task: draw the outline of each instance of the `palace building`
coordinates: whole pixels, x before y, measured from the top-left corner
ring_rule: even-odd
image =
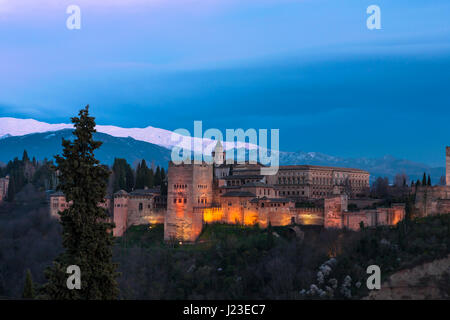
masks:
[[[159,189],[136,190],[129,193],[122,190],[112,195],[99,205],[103,206],[109,213],[116,226],[113,232],[114,236],[121,236],[131,225],[160,223],[164,223],[164,240],[195,241],[202,231],[204,224],[216,222],[234,224],[268,226],[283,226],[293,224],[322,226],[326,228],[347,228],[359,231],[361,221],[365,226],[394,225],[404,217],[405,211],[404,205],[400,204],[394,205],[390,208],[381,208],[370,210],[348,211],[348,200],[368,193],[370,174],[365,170],[308,165],[280,166],[276,175],[261,175],[261,164],[226,164],[226,152],[219,140],[212,154],[212,163],[203,162],[199,164],[187,163],[175,164],[169,161],[167,179],[167,195],[162,195]],[[50,210],[52,215],[56,216],[69,205],[61,193],[56,193],[50,196]]]

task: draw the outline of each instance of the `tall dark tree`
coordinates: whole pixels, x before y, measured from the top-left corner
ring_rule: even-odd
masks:
[[[162,183],[161,170],[159,166],[157,166],[154,178],[154,182],[156,186],[161,186]]]
[[[28,269],[26,273],[26,277],[23,291],[22,298],[27,299],[34,299],[35,295],[34,286],[32,279],[31,273],[29,269]]]
[[[126,189],[125,190],[129,192],[133,190],[135,184],[135,180],[134,173],[130,165],[127,163],[125,170],[126,185]]]
[[[153,187],[154,183],[154,179],[153,172],[150,168],[149,169],[146,162],[144,158],[141,163],[138,166],[136,173],[136,189],[143,189],[146,187],[150,188]]]
[[[29,162],[30,159],[29,158],[28,154],[26,150],[24,150],[22,158],[23,163],[24,162]]]
[[[425,186],[427,185],[427,177],[425,172],[424,172],[422,181],[422,185]]]
[[[432,185],[431,180],[430,174],[429,176],[428,174],[427,185],[430,186]]]
[[[125,159],[120,158],[116,158],[114,162],[112,170],[114,175],[114,192],[121,190],[124,190],[128,192],[132,191],[134,184],[134,175],[130,165],[126,161]]]
[[[93,141],[93,133],[96,132],[94,118],[89,116],[89,106],[79,112],[79,117],[71,118],[75,128],[73,132],[75,136],[74,141],[62,139],[63,154],[55,157],[59,174],[59,188],[65,195],[67,201],[72,201],[72,205],[60,213],[60,218],[63,230],[63,242],[64,252],[56,258],[52,266],[45,271],[48,281],[44,286],[43,295],[51,299],[115,299],[118,295],[116,264],[112,263],[112,253],[113,237],[110,231],[115,225],[106,222],[107,216],[106,211],[98,205],[105,197],[109,173],[106,167],[99,164],[98,160],[94,156],[94,151],[101,146],[101,142]],[[67,280],[69,276],[66,272],[69,265],[75,265],[79,267],[81,272],[81,289],[67,289]]]
[[[382,178],[383,177],[378,177],[374,183],[372,187],[375,196],[380,197],[382,198],[387,196],[388,192],[389,185],[389,181],[388,177]]]

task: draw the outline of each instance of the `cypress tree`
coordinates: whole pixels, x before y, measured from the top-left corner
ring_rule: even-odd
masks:
[[[150,188],[154,186],[154,179],[153,170],[149,168],[147,168],[145,174],[145,186],[146,186]]]
[[[139,189],[143,187],[141,185],[142,181],[141,168],[141,163],[139,162],[136,170],[135,187],[135,189]]]
[[[22,158],[23,163],[24,162],[29,162],[29,158],[28,154],[26,150],[24,150]]]
[[[154,182],[156,186],[161,186],[162,183],[161,178],[161,171],[159,166],[157,166],[157,167],[154,178]]]
[[[98,160],[94,156],[94,151],[101,146],[101,142],[93,140],[93,133],[96,132],[94,118],[89,116],[89,105],[79,112],[79,117],[71,118],[75,128],[73,132],[75,136],[74,141],[62,139],[63,154],[55,156],[57,167],[60,173],[58,189],[64,193],[67,201],[72,201],[72,205],[59,214],[63,230],[63,242],[64,252],[57,257],[52,266],[46,270],[47,283],[43,286],[43,294],[50,299],[116,299],[118,295],[116,264],[112,263],[112,253],[113,237],[110,232],[115,224],[105,222],[107,218],[106,211],[97,205],[105,198],[109,172],[105,166],[100,165]],[[75,265],[80,268],[81,289],[68,289],[67,282],[69,275],[66,271],[69,265]]]
[[[121,190],[131,191],[132,190],[127,190],[127,172],[126,172],[128,164],[125,159],[117,158],[115,158],[112,171],[113,171],[114,175],[114,192]]]
[[[422,181],[422,185],[425,186],[427,185],[427,180],[426,173],[424,172]]]
[[[22,298],[27,299],[34,299],[35,295],[34,291],[34,287],[30,270],[28,269],[26,273],[26,277],[23,291]]]
[[[428,176],[427,185],[429,186],[433,185],[431,183],[431,178],[429,174]]]
[[[131,167],[127,162],[126,164],[126,189],[124,189],[128,192],[130,192],[133,190],[135,183],[134,179],[134,175],[133,171]]]
[[[416,182],[416,186],[420,186],[421,184],[419,178]]]

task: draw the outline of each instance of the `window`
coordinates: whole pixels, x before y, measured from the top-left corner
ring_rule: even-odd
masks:
[[[142,211],[143,209],[143,204],[141,203],[139,203],[139,211]]]

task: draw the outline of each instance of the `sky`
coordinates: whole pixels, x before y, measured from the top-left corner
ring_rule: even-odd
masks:
[[[286,151],[314,151],[342,157],[379,157],[390,155],[436,166],[444,166],[444,147],[450,143],[450,0],[339,0],[52,0],[0,0],[0,116],[35,119],[53,123],[66,122],[88,103],[98,123],[129,127],[153,126],[171,130],[183,128],[193,132],[193,120],[202,120],[204,128],[233,129],[280,129],[280,149]],[[381,30],[369,30],[366,25],[368,5],[377,4],[381,10]],[[78,5],[81,11],[81,30],[70,30],[65,26],[69,15],[65,12],[69,5]]]

